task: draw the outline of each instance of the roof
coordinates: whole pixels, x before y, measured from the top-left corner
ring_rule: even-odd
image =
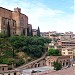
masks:
[[[15,12],[13,11],[3,7],[0,7],[0,9],[3,9],[11,12]],[[19,14],[26,16],[28,19],[28,16],[22,13]],[[17,8],[18,8],[18,7],[17,6]],[[19,7],[19,9],[20,9],[20,8]]]
[[[21,72],[18,70],[7,70],[5,71],[0,71],[0,74],[8,73],[17,72]]]
[[[3,7],[0,7],[2,9],[12,12],[12,11]]]
[[[0,64],[0,67],[6,66],[5,67],[9,65],[6,64]]]

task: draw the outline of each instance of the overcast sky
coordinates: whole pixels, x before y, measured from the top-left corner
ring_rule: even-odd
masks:
[[[3,7],[11,10],[15,10],[13,9],[17,7],[21,8],[21,12],[27,15],[29,19],[29,24],[32,24],[32,27],[36,29],[37,27],[38,29],[38,25],[40,27],[40,31],[44,31],[42,32],[49,31],[55,31],[60,32],[73,31],[75,34],[75,30],[74,17],[74,8],[75,10],[74,6],[75,8],[74,3],[75,3],[74,0],[0,0],[0,7]]]

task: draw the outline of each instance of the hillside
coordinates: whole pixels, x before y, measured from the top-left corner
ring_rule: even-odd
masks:
[[[21,65],[29,62],[41,57],[44,53],[45,51],[45,44],[49,43],[51,40],[51,39],[44,38],[35,36],[34,37],[28,36],[18,36],[6,37],[2,37],[1,35],[0,40],[0,64],[8,64],[9,65],[9,69],[12,69],[14,67],[12,66],[17,67]]]

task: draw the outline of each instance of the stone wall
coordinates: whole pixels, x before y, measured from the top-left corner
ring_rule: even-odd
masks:
[[[13,11],[0,7],[0,18],[1,16],[0,21],[0,28],[1,32],[5,34],[7,31],[7,26],[9,23],[10,27],[11,32],[10,30],[11,35],[16,35],[14,34],[18,35],[22,35],[24,33],[26,36],[27,34],[28,21],[28,17],[24,14],[21,13],[21,9],[19,8],[15,8],[14,11]]]

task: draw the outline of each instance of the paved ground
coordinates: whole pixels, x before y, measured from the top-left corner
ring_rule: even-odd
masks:
[[[65,69],[57,71],[50,72],[50,71],[43,72],[36,74],[31,74],[34,75],[75,75],[75,66],[73,67],[72,67]]]
[[[48,71],[54,71],[53,68],[48,67],[50,66],[43,66],[45,67],[41,67],[29,69],[22,70],[23,75],[31,75],[32,70],[33,71],[36,71],[36,73]]]

